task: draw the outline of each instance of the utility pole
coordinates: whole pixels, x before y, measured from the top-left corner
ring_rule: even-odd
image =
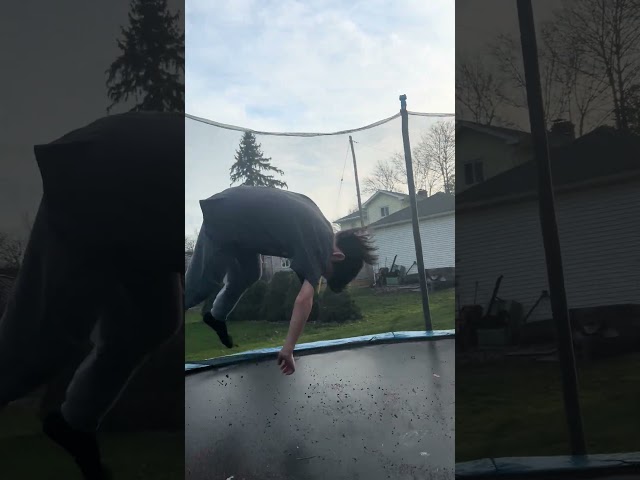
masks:
[[[358,175],[357,168],[356,159],[354,150],[353,141],[351,136],[349,136],[349,140],[352,154],[354,170],[356,186],[358,203],[358,207],[361,224],[361,227],[364,228],[365,226],[363,215],[360,192]]]

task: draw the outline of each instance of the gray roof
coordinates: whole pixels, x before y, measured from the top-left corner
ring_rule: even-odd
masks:
[[[395,196],[399,197],[404,198],[408,197],[410,195],[403,193],[399,192],[395,192],[386,190],[379,190],[375,193],[384,193]],[[373,196],[369,198],[373,198]]]
[[[359,219],[359,212],[357,211],[338,219],[331,223],[338,223],[350,220],[354,220]]]
[[[418,197],[417,201],[418,213],[418,217],[420,218],[443,213],[455,213],[455,195],[438,192],[430,197],[422,198]],[[369,225],[370,228],[377,228],[386,226],[393,224],[411,221],[411,207],[406,207]]]
[[[608,127],[601,127],[576,140],[570,145],[550,149],[550,160],[554,187],[566,187],[622,174],[640,171],[640,137],[623,135]],[[490,178],[458,194],[457,199],[458,205],[481,203],[517,196],[537,193],[537,167],[534,161],[530,161]]]
[[[499,138],[510,144],[520,144],[524,147],[531,147],[532,138],[529,132],[516,129],[491,125],[490,126],[470,121],[458,120],[456,123],[457,136],[462,129],[467,129]],[[548,142],[552,147],[565,145],[571,140],[565,134],[552,132],[547,132]]]
[[[467,128],[476,131],[480,133],[484,133],[498,137],[505,139],[503,140],[520,141],[527,140],[530,135],[529,133],[516,129],[496,126],[492,125],[485,125],[475,122],[463,120],[456,120],[456,129]]]

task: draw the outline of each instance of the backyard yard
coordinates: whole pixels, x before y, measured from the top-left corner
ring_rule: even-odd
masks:
[[[350,290],[352,297],[361,310],[363,318],[357,321],[341,324],[308,323],[299,343],[304,343],[322,340],[345,338],[363,335],[397,331],[425,330],[420,293],[409,291],[397,291],[381,293],[369,288],[354,288]],[[254,349],[282,346],[287,333],[288,323],[274,323],[263,321],[241,321],[229,322],[229,331],[238,347],[230,349],[221,346],[215,333],[203,323],[199,311],[189,311],[185,320],[185,360],[202,360]],[[430,294],[431,315],[434,329],[454,329],[454,289],[447,289]]]
[[[562,455],[570,455],[566,420],[564,414],[559,362],[536,362],[529,359],[511,360],[480,364],[456,365],[456,438],[461,440],[456,444],[456,462],[460,462],[492,457]],[[640,438],[637,419],[640,402],[640,354],[630,354],[615,358],[601,359],[588,364],[579,364],[578,370],[583,419],[589,453],[640,452]]]
[[[36,416],[36,407],[24,402],[10,405],[0,412],[0,449],[3,453],[2,471],[5,478],[43,478],[54,480],[72,480],[80,478],[72,461],[40,433],[40,424]],[[327,324],[311,323],[307,325],[300,343],[395,331],[424,330],[424,322],[420,293],[403,291],[382,293],[366,288],[351,290],[351,296],[362,311],[362,320],[339,324],[333,323]],[[101,438],[106,463],[112,467],[117,477],[123,480],[141,478],[168,479],[183,475],[184,437],[182,433],[158,432],[142,432],[138,433],[102,433]],[[239,347],[232,349],[222,347],[214,333],[202,322],[199,312],[189,312],[186,319],[185,334],[186,359],[205,359],[257,348],[281,346],[286,336],[288,324],[262,321],[237,321],[228,326]],[[434,329],[452,329],[454,325],[454,293],[452,289],[430,294],[431,312]],[[38,452],[38,462],[32,462],[33,452]],[[131,450],[137,452],[132,462]]]

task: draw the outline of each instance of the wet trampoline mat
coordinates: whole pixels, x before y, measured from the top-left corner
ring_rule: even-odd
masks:
[[[278,480],[353,479],[454,479],[454,354],[454,339],[436,340],[379,345],[315,354],[297,358],[297,372],[289,378],[281,374],[274,360],[245,364],[188,375],[185,380],[185,441],[186,479]]]

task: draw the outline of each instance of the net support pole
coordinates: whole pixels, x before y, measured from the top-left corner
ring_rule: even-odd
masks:
[[[587,454],[578,390],[578,381],[565,286],[560,243],[557,223],[548,144],[543,106],[538,60],[535,29],[531,0],[518,0],[517,4],[530,124],[534,151],[538,174],[538,197],[540,222],[544,246],[552,312],[557,332],[558,349],[562,374],[563,393],[565,413],[568,425],[572,455],[583,455]]]
[[[401,109],[402,133],[408,186],[409,190],[409,196],[412,219],[413,234],[420,286],[422,295],[422,302],[426,331],[433,331],[432,321],[430,312],[429,299],[426,274],[424,263],[422,244],[419,227],[416,192],[413,172],[412,159],[408,127],[408,112],[406,108],[406,95],[400,95]]]
[[[354,149],[353,142],[351,135],[350,134],[349,139],[353,162],[354,171],[356,187],[358,206],[359,215],[362,228],[366,227],[365,226],[362,208],[360,191],[358,174],[357,167],[356,158]]]

